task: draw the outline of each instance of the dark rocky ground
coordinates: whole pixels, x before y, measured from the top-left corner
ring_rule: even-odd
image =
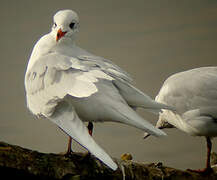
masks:
[[[25,179],[32,180],[54,180],[58,179],[67,180],[103,180],[110,180],[108,179],[117,180],[163,180],[208,180],[217,180],[217,168],[214,167],[212,173],[207,175],[203,175],[187,171],[183,171],[165,166],[161,163],[154,163],[148,164],[138,163],[131,160],[122,160],[114,159],[119,165],[118,171],[113,171],[104,165],[98,160],[86,153],[73,153],[69,156],[62,155],[58,154],[48,154],[42,153],[35,151],[29,150],[18,146],[12,145],[2,142],[0,142],[0,167],[1,179],[11,179],[13,178],[25,180]],[[212,153],[212,164],[217,164],[217,154]]]

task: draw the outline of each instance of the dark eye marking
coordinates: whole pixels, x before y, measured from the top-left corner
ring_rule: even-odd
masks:
[[[72,30],[74,28],[75,24],[74,22],[73,22],[69,24],[69,26]]]
[[[55,22],[53,25],[53,28],[56,28],[57,26],[57,24]]]

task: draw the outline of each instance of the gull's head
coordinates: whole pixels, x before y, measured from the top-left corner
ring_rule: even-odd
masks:
[[[53,24],[51,33],[54,37],[56,41],[57,42],[65,40],[74,40],[76,34],[77,34],[79,27],[79,19],[77,13],[71,10],[60,10],[54,15],[53,20]]]

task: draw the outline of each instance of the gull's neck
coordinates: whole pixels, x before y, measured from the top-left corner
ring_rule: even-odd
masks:
[[[77,49],[74,47],[76,47],[75,42],[73,38],[72,39],[66,38],[57,42],[56,41],[50,33],[49,33],[40,38],[34,47],[28,63],[27,70],[27,71],[31,69],[34,64],[40,57],[52,52],[59,52],[59,53],[71,56],[73,56],[73,49]]]

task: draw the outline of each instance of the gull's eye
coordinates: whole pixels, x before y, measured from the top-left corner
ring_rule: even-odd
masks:
[[[56,28],[57,26],[57,24],[55,22],[53,25],[53,28]]]
[[[72,23],[69,24],[69,26],[72,30],[73,29],[75,25],[76,24],[72,22]]]

